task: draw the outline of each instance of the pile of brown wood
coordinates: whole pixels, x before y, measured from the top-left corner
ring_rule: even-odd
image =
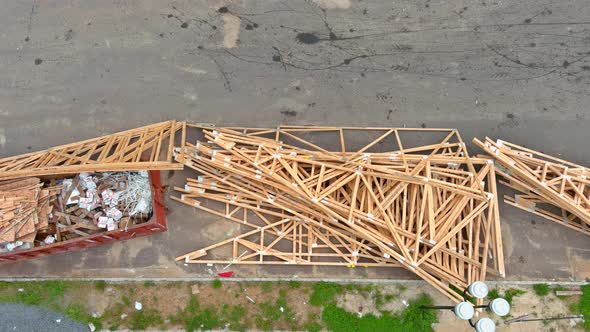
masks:
[[[215,214],[245,226],[242,233],[219,243],[182,255],[176,259],[186,263],[229,264],[274,264],[402,267],[416,274],[455,301],[462,301],[461,291],[471,282],[485,279],[488,272],[504,276],[504,266],[494,170],[494,165],[491,159],[470,157],[458,132],[450,129],[295,127],[287,126],[274,129],[215,128],[187,125],[197,128],[202,136],[194,145],[188,142],[176,152],[176,158],[199,173],[199,177],[188,179],[184,188],[175,188],[180,194],[175,200]]]
[[[19,241],[23,243],[28,243],[33,242],[39,230],[47,229],[49,223],[49,216],[52,211],[51,203],[55,198],[59,188],[55,187],[49,188],[42,188],[43,185],[39,178],[24,178],[24,179],[0,181],[0,243],[3,242],[13,243]]]
[[[495,159],[498,165],[497,172],[505,180],[501,182],[521,193],[512,197],[506,196],[504,202],[543,217],[565,226],[581,232],[590,235],[590,169],[585,167],[501,140],[494,141],[487,137],[484,142],[474,138],[474,143],[483,149]]]

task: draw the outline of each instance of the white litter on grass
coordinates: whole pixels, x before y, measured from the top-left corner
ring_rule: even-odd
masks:
[[[135,304],[135,309],[139,311],[140,310],[142,310],[142,303],[136,301]]]
[[[278,309],[282,312],[284,312],[284,308],[282,306]]]
[[[18,291],[18,292],[22,292],[25,290],[23,288],[19,288]]]
[[[125,319],[128,315],[127,314],[123,314],[119,317],[122,319]]]
[[[89,328],[91,332],[93,332],[97,329],[96,328],[93,323],[88,323]]]
[[[56,323],[60,323],[61,321],[61,319],[57,319],[56,322]]]
[[[402,303],[407,307],[409,307],[409,303],[407,301],[403,300],[402,299]]]

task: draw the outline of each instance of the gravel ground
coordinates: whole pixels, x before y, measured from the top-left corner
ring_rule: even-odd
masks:
[[[0,331],[42,331],[46,332],[59,331],[66,331],[70,332],[79,331],[89,331],[88,327],[84,325],[66,318],[64,314],[56,313],[40,307],[22,305],[18,304],[0,304]]]

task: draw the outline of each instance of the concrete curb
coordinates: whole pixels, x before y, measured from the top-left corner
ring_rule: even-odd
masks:
[[[210,282],[216,279],[220,279],[226,282],[260,282],[271,281],[275,282],[280,281],[318,282],[322,281],[327,282],[365,284],[397,284],[420,285],[427,285],[426,281],[418,280],[396,279],[352,279],[330,278],[278,278],[274,277],[266,278],[260,278],[256,277],[248,278],[228,278],[206,277],[180,278],[146,278],[142,277],[134,278],[92,278],[56,277],[38,277],[34,278],[24,277],[1,277],[0,281],[9,282],[29,282],[54,280],[71,281],[105,281],[114,283],[137,282],[144,282],[148,281],[157,282]],[[578,286],[590,284],[588,281],[566,281],[544,280],[529,280],[525,281],[521,280],[494,280],[485,282],[490,285],[515,285],[528,286],[536,284],[542,284],[566,286]]]

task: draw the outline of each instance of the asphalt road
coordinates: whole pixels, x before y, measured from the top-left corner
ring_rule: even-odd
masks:
[[[0,19],[0,156],[10,156],[172,118],[223,125],[274,126],[281,124],[320,124],[324,125],[457,127],[467,142],[474,136],[499,138],[590,166],[588,139],[590,92],[590,6],[588,1],[465,1],[410,0],[394,1],[303,0],[281,1],[155,1],[34,1],[4,1]],[[169,201],[169,232],[161,235],[0,267],[0,276],[184,277],[208,275],[207,267],[176,265],[173,257],[231,236],[237,230],[229,223],[219,226],[218,219]],[[587,237],[502,204],[501,213],[508,279],[583,280],[590,275],[590,242]],[[412,277],[404,271],[281,267],[235,267],[238,275],[255,276],[373,277],[392,278]],[[166,183],[179,185],[189,173],[185,171],[171,174]]]
[[[37,332],[37,331],[50,332],[60,332],[67,331],[71,332],[82,331],[86,332],[89,331],[89,327],[74,321],[67,319],[64,314],[56,313],[40,307],[34,306],[29,306],[17,304],[0,304],[0,331]]]

